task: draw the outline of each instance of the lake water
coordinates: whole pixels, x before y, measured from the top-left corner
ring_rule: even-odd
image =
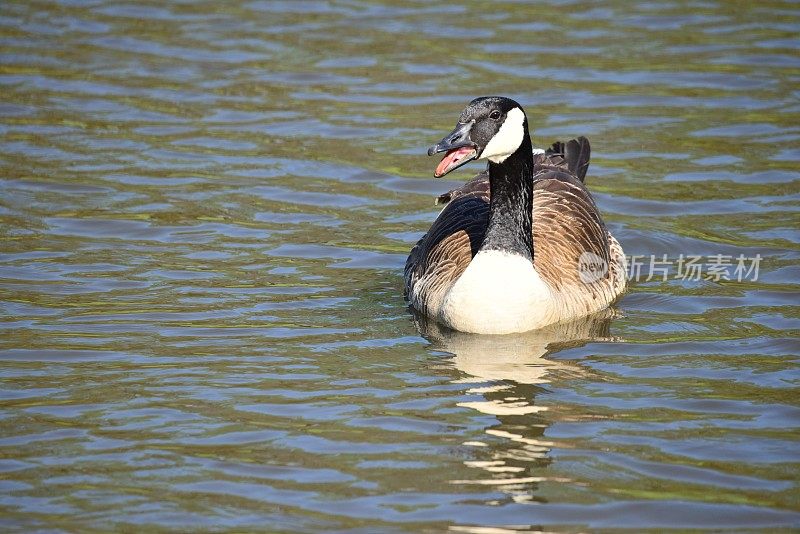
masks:
[[[663,528],[791,529],[800,527],[800,406],[798,361],[800,325],[800,8],[793,2],[394,2],[338,1],[144,2],[20,0],[0,5],[0,277],[3,309],[0,342],[0,523],[4,531],[223,530],[497,533],[518,530],[570,531]],[[610,228],[643,268],[611,315],[518,336],[480,337],[445,332],[410,315],[402,296],[402,268],[407,252],[437,214],[432,198],[477,173],[478,163],[438,181],[424,149],[451,129],[466,102],[487,93],[511,96],[526,106],[536,146],[586,134],[594,147],[588,182]],[[698,281],[678,270],[691,255],[704,270]],[[740,256],[748,271],[734,273]]]

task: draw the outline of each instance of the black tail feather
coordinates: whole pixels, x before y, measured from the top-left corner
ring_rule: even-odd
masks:
[[[590,157],[590,145],[587,138],[581,136],[576,139],[570,140],[566,145],[564,156],[568,164],[569,169],[579,178],[581,182],[585,182],[585,177],[588,169]]]
[[[565,152],[565,144],[560,141],[555,141],[545,152],[545,156],[553,156],[555,155],[564,156]]]
[[[585,177],[588,169],[590,157],[590,144],[586,137],[581,136],[566,143],[559,141],[554,142],[545,152],[546,157],[562,157],[568,168],[581,182],[585,182]]]

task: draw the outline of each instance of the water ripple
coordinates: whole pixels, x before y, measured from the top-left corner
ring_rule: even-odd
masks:
[[[4,530],[235,530],[508,532],[517,530],[786,529],[797,528],[798,314],[798,190],[797,9],[785,3],[679,5],[646,2],[606,5],[555,2],[532,10],[526,3],[409,5],[379,1],[250,1],[148,4],[56,0],[40,3],[6,1],[0,16],[0,185],[0,292],[0,455],[2,523]],[[536,145],[589,134],[593,158],[587,181],[610,228],[631,255],[761,256],[759,276],[754,280],[640,280],[610,313],[525,335],[489,338],[450,333],[409,314],[402,296],[402,268],[409,249],[437,214],[432,199],[471,176],[478,164],[438,181],[424,148],[448,131],[464,103],[481,94],[507,94],[525,105]]]

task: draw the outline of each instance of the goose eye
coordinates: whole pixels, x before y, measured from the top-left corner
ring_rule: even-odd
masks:
[[[499,110],[494,110],[490,113],[489,117],[493,120],[497,120],[500,118],[501,114]]]

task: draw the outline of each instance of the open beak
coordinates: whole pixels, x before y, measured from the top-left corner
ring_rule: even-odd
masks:
[[[463,124],[459,123],[453,131],[442,139],[440,142],[428,149],[429,156],[442,152],[447,152],[434,172],[434,177],[442,177],[453,170],[478,157],[478,152],[477,145],[471,141],[469,136],[474,120]]]

